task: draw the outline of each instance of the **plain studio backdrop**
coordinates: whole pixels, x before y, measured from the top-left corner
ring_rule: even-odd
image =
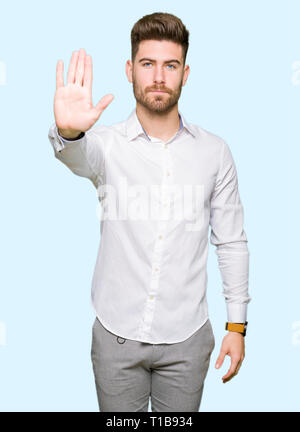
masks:
[[[229,368],[229,356],[218,372],[214,367],[225,333],[226,310],[214,246],[210,245],[208,264],[208,306],[216,342],[204,388],[201,411],[299,411],[300,312],[299,267],[299,181],[298,177],[300,126],[300,5],[298,1],[176,1],[62,1],[12,1],[1,4],[0,51],[1,195],[0,346],[0,411],[99,411],[90,356],[91,332],[94,315],[90,301],[91,283],[100,236],[100,222],[97,216],[98,202],[95,188],[89,180],[76,176],[55,158],[48,137],[49,126],[54,122],[53,104],[57,59],[63,59],[66,75],[72,51],[83,48],[92,56],[94,68],[93,95],[94,104],[106,93],[113,93],[115,98],[96,124],[110,124],[125,120],[135,106],[132,88],[125,74],[125,61],[130,58],[130,31],[135,22],[144,15],[155,12],[170,12],[180,17],[190,32],[190,46],[187,57],[191,72],[180,98],[179,107],[188,121],[221,136],[229,144],[237,167],[240,193],[245,213],[245,231],[249,240],[250,266],[248,319],[249,325],[246,340],[246,357],[238,375],[224,385],[221,378]]]

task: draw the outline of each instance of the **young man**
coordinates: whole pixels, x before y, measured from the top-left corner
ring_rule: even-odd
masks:
[[[73,52],[69,67],[66,86],[63,77],[63,61],[57,63],[57,85],[54,104],[55,122],[50,128],[49,137],[56,157],[77,175],[89,178],[97,189],[103,209],[101,224],[101,239],[92,284],[92,303],[96,313],[94,325],[91,354],[100,411],[147,411],[150,395],[152,411],[198,411],[215,339],[209,318],[206,297],[207,276],[206,271],[208,248],[208,227],[211,226],[210,242],[216,246],[227,309],[226,334],[215,366],[220,368],[226,355],[231,356],[231,365],[222,382],[228,381],[237,374],[245,355],[244,338],[247,320],[249,254],[246,235],[243,228],[243,208],[239,197],[237,173],[229,147],[223,139],[195,125],[188,123],[178,109],[178,101],[189,74],[189,66],[185,64],[190,34],[178,17],[166,13],[154,13],[140,18],[131,31],[132,59],[125,64],[128,81],[133,84],[136,107],[126,121],[109,126],[93,126],[114,97],[110,94],[105,95],[94,107],[92,103],[92,58],[83,50]]]

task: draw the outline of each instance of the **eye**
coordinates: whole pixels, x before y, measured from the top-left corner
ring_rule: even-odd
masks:
[[[170,64],[166,66],[171,66],[171,68],[176,69],[176,67],[174,65]]]
[[[145,62],[147,63],[143,63],[143,67],[144,66],[152,63],[149,62]]]

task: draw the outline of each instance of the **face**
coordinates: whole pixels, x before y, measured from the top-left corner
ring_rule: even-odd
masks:
[[[177,103],[181,93],[182,86],[185,85],[189,72],[189,65],[183,66],[183,49],[181,45],[171,41],[146,40],[141,42],[133,65],[129,59],[126,64],[126,72],[129,82],[133,82],[133,90],[136,101],[151,112],[156,113],[168,113]]]

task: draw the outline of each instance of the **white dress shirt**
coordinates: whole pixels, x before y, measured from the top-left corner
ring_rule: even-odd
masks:
[[[249,255],[246,236],[243,226],[243,207],[239,196],[237,173],[234,161],[228,145],[222,138],[196,125],[188,123],[179,110],[181,128],[167,141],[148,136],[139,121],[135,108],[126,120],[109,126],[94,126],[79,139],[73,141],[60,138],[55,122],[49,129],[49,138],[54,150],[54,155],[75,174],[90,179],[97,190],[102,209],[101,222],[101,237],[92,282],[92,305],[99,320],[111,332],[124,338],[153,344],[168,343],[177,343],[185,340],[206,323],[209,316],[206,296],[207,282],[208,230],[211,225],[210,241],[216,248],[227,310],[227,321],[232,322],[245,322],[247,318],[247,305],[251,299],[248,294]]]

